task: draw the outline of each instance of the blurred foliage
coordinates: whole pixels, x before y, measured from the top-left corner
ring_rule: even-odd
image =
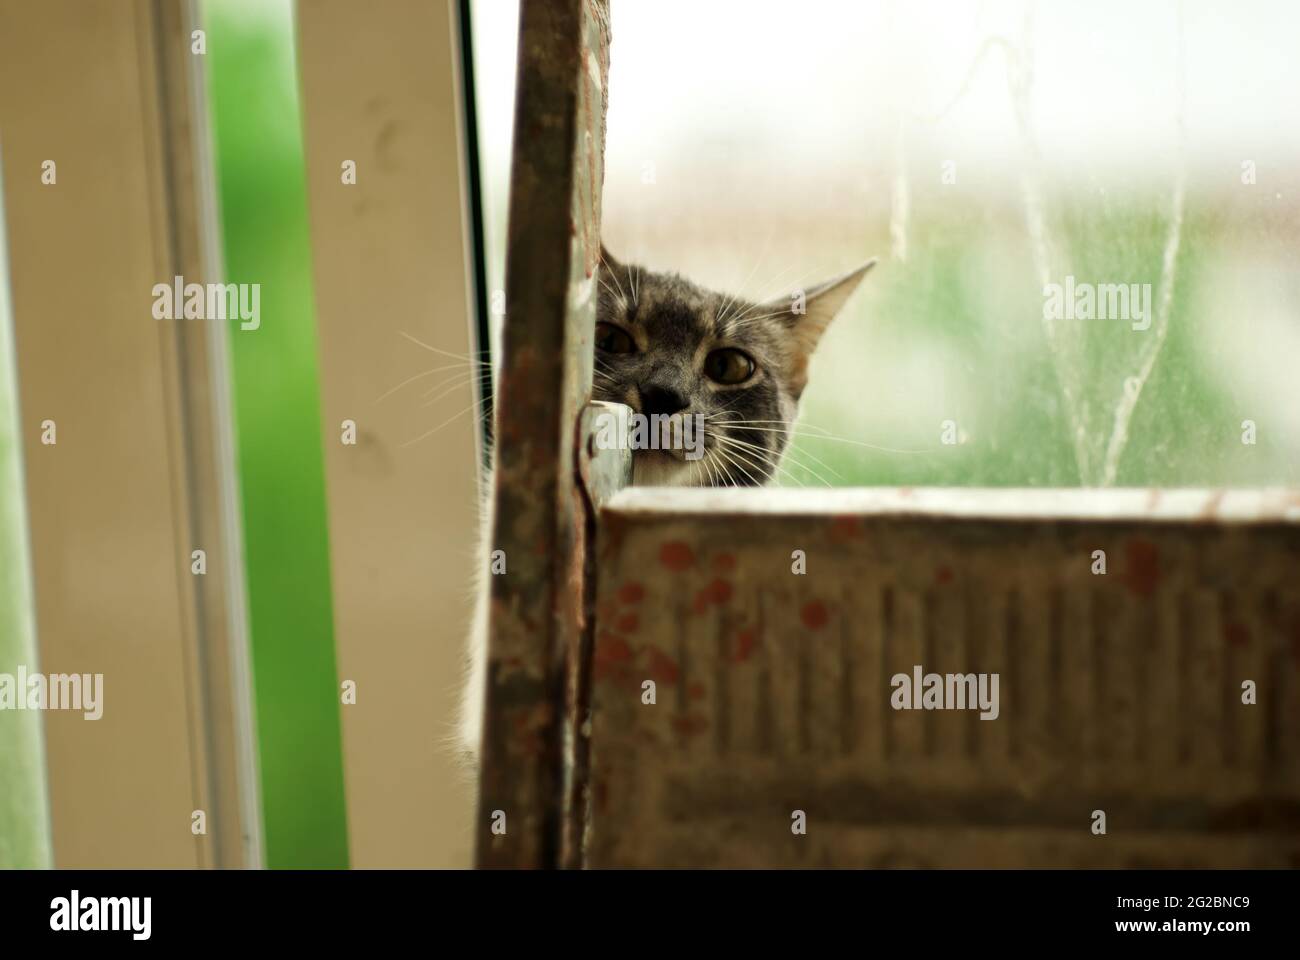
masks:
[[[348,853],[337,677],[335,658],[311,260],[293,32],[293,8],[289,0],[209,0],[204,10],[208,33],[208,66],[227,282],[261,284],[261,327],[243,332],[232,322],[230,336],[250,620],[255,709],[268,866],[298,868],[347,867]]]
[[[780,483],[789,485],[1092,486],[1114,426],[1116,404],[1139,367],[1139,351],[1155,329],[1137,331],[1125,320],[1080,320],[1078,347],[1058,358],[1078,385],[1075,419],[1068,414],[1042,321],[1043,302],[1024,225],[1000,214],[936,205],[917,214],[906,261],[886,259],[871,275],[832,330],[814,366],[797,436]],[[1265,276],[1284,287],[1287,273],[1282,236],[1257,249],[1260,237],[1243,235],[1220,210],[1189,200],[1180,242],[1167,337],[1136,405],[1115,482],[1120,486],[1278,486],[1300,480],[1283,419],[1269,417],[1294,399],[1280,394],[1270,403],[1247,400],[1234,382],[1235,372],[1215,367],[1211,346],[1225,322],[1221,307],[1196,294],[1235,279],[1218,266],[1237,249],[1249,250]],[[1065,273],[1089,283],[1151,282],[1153,314],[1157,308],[1169,220],[1168,197],[1134,194],[1097,203],[1085,195],[1064,192],[1056,198],[1053,228]],[[1075,422],[1083,429],[1094,470],[1090,479],[1081,477],[1070,436]],[[1231,336],[1251,337],[1251,305],[1244,301]],[[958,446],[941,443],[941,421],[954,420],[964,436]],[[1256,445],[1241,442],[1241,421],[1254,418],[1260,426]],[[900,386],[889,371],[922,371]],[[873,372],[892,385],[879,390]]]
[[[24,499],[21,430],[11,308],[8,287],[8,270],[3,207],[3,193],[0,189],[0,673],[14,675],[21,664],[34,673],[38,669]],[[0,869],[29,869],[50,867],[51,859],[46,775],[42,742],[42,717],[38,711],[0,711]]]

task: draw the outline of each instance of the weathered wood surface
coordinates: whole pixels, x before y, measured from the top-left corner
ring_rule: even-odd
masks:
[[[630,447],[604,447],[601,441],[611,434],[626,443],[629,408],[620,404],[592,400],[583,408],[577,432],[578,470],[585,499],[586,530],[582,610],[583,629],[569,637],[565,708],[569,731],[564,759],[564,783],[560,867],[581,868],[583,836],[590,807],[589,776],[590,687],[594,613],[598,575],[595,550],[598,510],[616,494],[630,485],[633,466]],[[617,428],[610,432],[611,417]]]
[[[584,863],[597,866],[1298,866],[1300,857],[1300,492],[1112,491],[683,491],[629,489],[612,498],[600,515],[590,771],[592,800]],[[999,673],[999,718],[982,721],[974,710],[892,710],[890,677],[918,664],[928,673]],[[1091,833],[1093,810],[1106,813],[1106,836]],[[1245,679],[1257,684],[1258,704],[1241,703]],[[807,814],[807,835],[791,833],[795,810]],[[806,574],[791,573],[795,549],[806,553]],[[1095,550],[1106,552],[1106,575],[1092,573]],[[642,702],[646,680],[656,682],[656,704]]]
[[[562,822],[574,796],[565,784],[565,704],[576,702],[567,663],[577,654],[584,625],[584,579],[589,515],[578,480],[578,414],[590,391],[605,117],[605,95],[609,50],[608,7],[605,0],[525,0],[521,5],[518,80],[507,248],[506,309],[501,377],[496,413],[494,549],[506,551],[507,574],[493,577],[484,743],[481,754],[478,861],[481,866],[553,866],[561,862]]]

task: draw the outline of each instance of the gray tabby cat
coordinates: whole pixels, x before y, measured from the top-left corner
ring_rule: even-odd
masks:
[[[645,415],[704,415],[703,455],[691,460],[684,450],[634,450],[632,482],[636,485],[710,486],[759,486],[774,474],[786,449],[808,377],[808,363],[823,333],[875,261],[812,288],[768,302],[752,302],[703,288],[675,274],[659,273],[620,263],[602,248],[596,318],[593,399],[622,403]],[[461,748],[471,758],[477,753],[482,725],[489,587],[483,582],[478,591],[467,682],[463,692],[460,734]],[[490,509],[483,511],[480,570],[487,570],[491,524]]]

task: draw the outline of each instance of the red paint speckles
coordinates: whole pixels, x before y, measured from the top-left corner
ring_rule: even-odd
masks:
[[[639,685],[632,675],[634,652],[624,638],[607,631],[600,631],[597,637],[593,658],[593,679],[597,682],[611,682],[624,689],[632,689]]]
[[[701,700],[705,695],[705,689],[703,685],[698,683],[689,685],[688,690],[688,697],[692,700]]]
[[[936,584],[944,585],[949,583],[954,579],[954,575],[952,569],[945,565],[940,567],[936,570],[935,577]]]
[[[857,539],[862,535],[860,518],[850,515],[843,515],[832,518],[829,533],[832,540],[839,541]]]
[[[729,601],[732,595],[732,587],[730,583],[724,580],[715,578],[703,589],[697,593],[694,602],[694,609],[697,614],[702,613],[712,604],[722,605]]]
[[[694,554],[690,547],[684,542],[674,541],[663,544],[660,551],[660,563],[666,568],[675,572],[680,572],[689,569],[694,563]]]
[[[673,685],[677,682],[679,675],[679,668],[675,661],[656,648],[650,646],[647,650],[648,657],[647,670],[650,679],[654,680],[657,684]]]
[[[1131,591],[1144,598],[1151,596],[1159,582],[1160,576],[1157,547],[1146,540],[1137,539],[1129,542],[1126,547],[1127,566],[1124,581]]]
[[[634,613],[628,613],[618,618],[615,623],[616,629],[624,633],[633,633],[637,631],[639,627],[639,617]]]
[[[819,601],[813,601],[804,605],[801,610],[801,619],[804,625],[810,629],[820,629],[828,623],[829,615],[824,604]]]
[[[630,662],[634,655],[627,641],[622,637],[603,630],[598,637],[595,652],[595,658],[597,662],[617,663]]]
[[[734,648],[730,658],[733,663],[740,663],[750,659],[757,645],[757,636],[755,631],[751,629],[741,630],[736,636]]]
[[[720,572],[730,572],[736,567],[736,559],[733,554],[725,553],[717,555],[713,560],[712,564],[715,571]]]
[[[1230,622],[1224,626],[1224,639],[1230,646],[1237,647],[1244,647],[1248,645],[1250,637],[1248,631],[1242,624],[1235,622]]]
[[[700,715],[675,716],[671,723],[678,734],[684,736],[695,736],[705,731],[708,727],[707,720]]]
[[[642,727],[636,731],[635,738],[639,743],[653,748],[661,746],[661,738],[652,730]]]
[[[644,599],[645,591],[643,585],[637,582],[627,582],[618,590],[618,598],[620,602],[628,604],[635,604],[639,603]]]

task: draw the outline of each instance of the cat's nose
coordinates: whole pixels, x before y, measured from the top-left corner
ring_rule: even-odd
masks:
[[[641,404],[641,413],[647,416],[658,415],[670,415],[678,413],[685,409],[690,404],[683,396],[671,388],[657,387],[648,387],[640,390]]]

